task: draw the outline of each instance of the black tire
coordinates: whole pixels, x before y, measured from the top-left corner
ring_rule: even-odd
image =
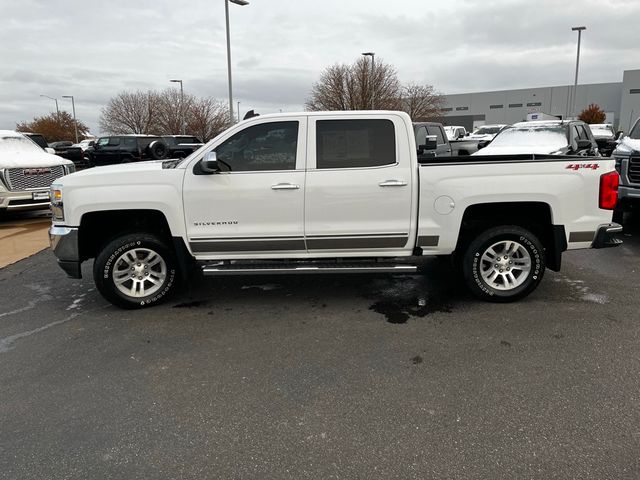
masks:
[[[543,277],[545,270],[545,258],[544,247],[537,237],[529,231],[521,227],[512,225],[491,228],[483,232],[474,240],[470,243],[462,258],[462,269],[465,282],[474,295],[484,300],[503,303],[515,301],[525,297],[536,289]],[[486,259],[497,252],[507,253],[507,255],[497,255],[490,263]],[[529,271],[525,273],[526,267],[519,267],[518,264],[525,265],[527,261],[527,254],[529,261]],[[495,275],[491,282],[484,275]],[[502,245],[508,246],[512,245],[509,249],[501,250]],[[513,245],[518,245],[517,250],[511,253]],[[493,252],[488,251],[493,247]]]
[[[624,210],[620,209],[621,208],[617,208],[613,210],[612,221],[621,225],[624,225],[624,220],[625,214]]]
[[[154,140],[156,141],[151,142],[148,147],[149,153],[152,158],[156,160],[161,160],[165,158],[168,153],[168,149],[167,145],[163,142],[158,140]]]
[[[145,308],[161,302],[172,292],[177,282],[177,265],[174,253],[165,243],[152,234],[141,232],[122,235],[110,241],[103,246],[95,260],[93,268],[94,282],[99,292],[111,303],[121,308],[130,309]],[[135,290],[135,295],[127,295],[123,290]],[[114,278],[120,274],[120,288],[116,283]],[[158,257],[152,257],[147,252],[154,252]],[[144,295],[144,290],[151,291],[149,295]],[[161,262],[153,264],[159,257]],[[132,270],[130,279],[129,272],[129,266]],[[149,257],[145,258],[146,253]]]

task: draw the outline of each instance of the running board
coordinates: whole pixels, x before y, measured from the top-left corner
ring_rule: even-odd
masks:
[[[373,266],[359,265],[345,265],[341,266],[337,265],[299,266],[275,266],[271,265],[267,266],[225,265],[213,265],[202,267],[202,273],[206,276],[233,275],[243,275],[247,274],[260,275],[291,274],[323,274],[346,273],[415,273],[418,268],[416,265],[377,265]]]

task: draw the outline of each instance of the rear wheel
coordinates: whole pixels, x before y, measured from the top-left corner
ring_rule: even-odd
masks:
[[[536,289],[542,279],[545,269],[543,244],[529,231],[519,226],[501,226],[488,229],[479,235],[469,246],[464,255],[462,268],[465,280],[468,286],[475,295],[485,300],[496,302],[510,302],[523,298]]]
[[[172,291],[176,282],[176,263],[174,254],[163,242],[153,235],[141,232],[124,235],[114,239],[104,246],[94,262],[93,274],[96,287],[107,300],[119,307],[130,309],[147,307],[156,304],[168,296]]]

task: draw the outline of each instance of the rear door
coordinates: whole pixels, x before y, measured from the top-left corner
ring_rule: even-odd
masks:
[[[317,256],[388,255],[404,255],[411,251],[413,188],[410,156],[415,154],[415,141],[409,141],[407,129],[413,137],[413,129],[397,114],[369,116],[309,116],[309,141],[305,204],[305,238],[309,253]]]

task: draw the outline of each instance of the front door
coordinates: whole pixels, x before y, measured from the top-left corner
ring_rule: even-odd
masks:
[[[186,229],[190,247],[197,259],[250,258],[262,258],[303,255],[305,251],[303,215],[305,184],[306,117],[283,117],[276,119],[255,120],[248,125],[231,131],[208,151],[216,151],[218,161],[225,171],[213,174],[205,174],[199,168],[200,157],[189,165],[184,184],[184,201]]]

